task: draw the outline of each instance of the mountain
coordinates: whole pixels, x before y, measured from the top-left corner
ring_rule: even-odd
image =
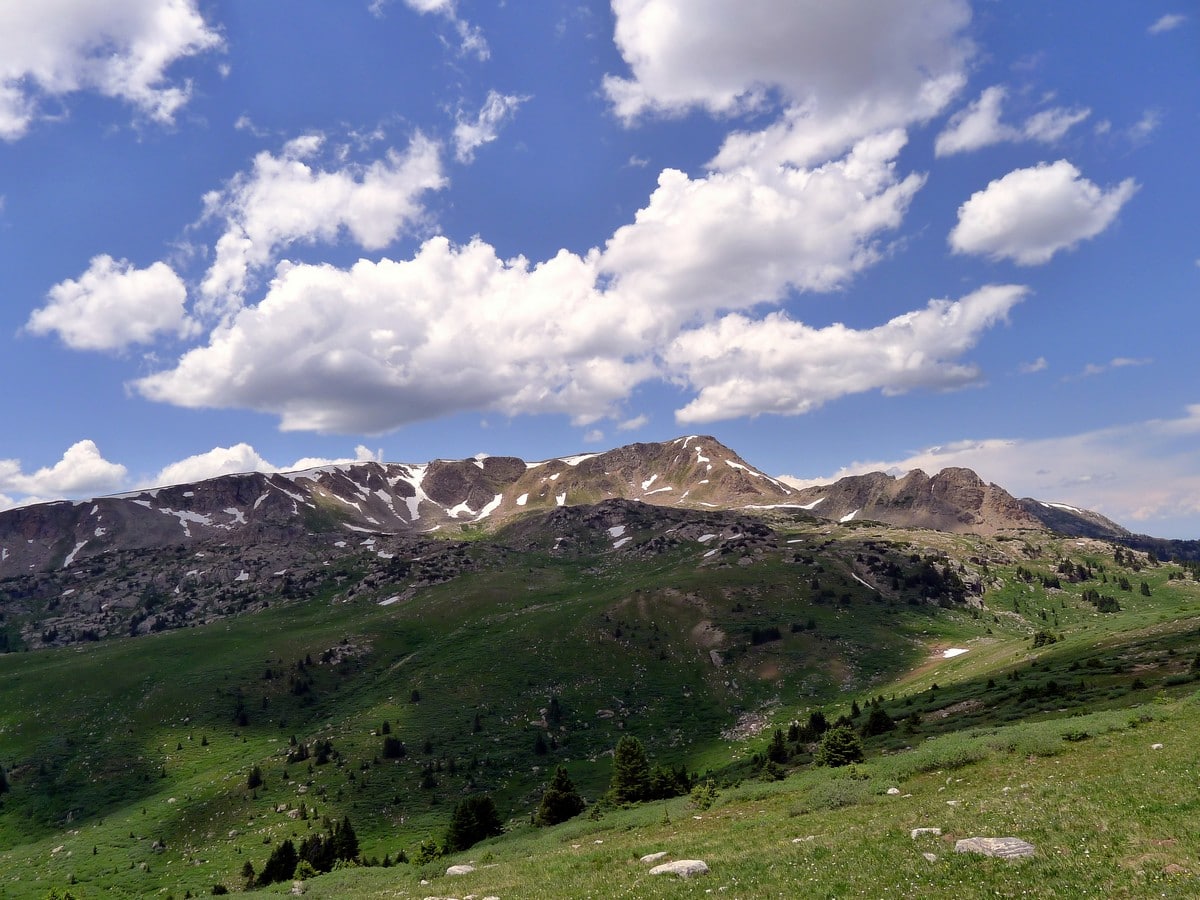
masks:
[[[781,482],[762,473],[712,437],[692,436],[661,443],[635,444],[604,452],[531,462],[512,457],[483,456],[464,460],[437,460],[423,464],[362,462],[279,474],[246,473],[79,502],[47,503],[0,512],[0,577],[74,567],[104,554],[121,551],[169,548],[214,541],[226,546],[280,544],[320,533],[402,535],[463,534],[531,512],[618,498],[700,509],[774,505],[787,502],[794,492]]]
[[[1044,524],[1023,505],[1000,487],[982,481],[976,473],[966,468],[947,468],[932,477],[920,470],[914,470],[899,478],[881,472],[845,477],[830,485],[811,487],[798,491],[795,502],[816,515],[841,522],[863,519],[882,522],[908,528],[921,528],[952,532],[991,535],[1008,530],[1041,528]]]

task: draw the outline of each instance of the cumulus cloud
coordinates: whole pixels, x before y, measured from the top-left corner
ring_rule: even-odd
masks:
[[[1001,122],[1001,108],[1007,95],[1007,89],[998,85],[986,88],[977,100],[955,114],[935,140],[935,154],[940,157],[979,149],[996,143],[1029,140],[1050,144],[1057,142],[1073,127],[1089,117],[1091,109],[1056,107],[1044,110],[1029,116],[1020,128]]]
[[[656,356],[679,331],[722,311],[747,309],[781,300],[790,290],[834,290],[881,256],[877,236],[898,225],[922,177],[898,178],[893,163],[905,140],[900,130],[866,138],[844,157],[813,170],[761,165],[695,178],[667,169],[646,207],[601,248],[581,256],[564,251],[544,262],[499,259],[493,247],[480,239],[458,247],[441,237],[427,241],[411,260],[361,261],[348,270],[312,265],[281,265],[264,298],[223,321],[204,345],[185,354],[173,368],[136,381],[135,388],[147,398],[190,407],[244,407],[278,414],[285,429],[380,433],[413,421],[469,410],[521,413],[566,412],[580,425],[613,415],[637,383],[662,375]]]
[[[172,463],[160,470],[154,478],[147,481],[144,486],[170,485],[196,482],[224,475],[251,472],[272,473],[282,471],[295,471],[324,466],[370,461],[379,461],[378,456],[363,446],[358,446],[354,457],[337,459],[315,458],[302,458],[289,465],[279,466],[272,464],[247,443],[239,443],[229,447],[219,447]]]
[[[1148,33],[1152,35],[1161,34],[1176,29],[1185,23],[1188,17],[1182,14],[1174,13],[1164,14],[1148,27]]]
[[[460,162],[468,163],[473,159],[475,150],[484,144],[494,141],[498,136],[500,127],[514,115],[519,106],[529,98],[525,96],[507,95],[491,90],[474,120],[468,120],[459,113],[454,130],[454,136],[456,159]]]
[[[837,397],[872,390],[893,394],[915,389],[944,389],[960,387],[979,380],[980,370],[957,360],[976,343],[983,332],[1001,320],[1028,292],[1018,285],[987,286],[956,301],[933,300],[922,310],[907,313],[871,330],[853,330],[838,323],[818,330],[776,312],[757,322],[735,313],[715,323],[680,335],[664,353],[668,367],[699,394],[675,415],[680,424],[700,423],[766,412],[789,415],[806,413]]]
[[[186,337],[195,327],[185,314],[186,287],[177,274],[162,261],[138,270],[127,260],[116,261],[106,254],[93,258],[87,271],[77,280],[64,280],[49,290],[46,305],[32,313],[25,328],[32,333],[42,335],[54,333],[70,348],[85,350],[121,350],[133,344],[148,344],[164,332]]]
[[[932,474],[952,465],[971,468],[987,481],[995,482],[1018,497],[1032,497],[1095,510],[1135,530],[1147,528],[1155,533],[1169,533],[1174,524],[1200,512],[1200,470],[1194,450],[1200,431],[1200,404],[1188,406],[1181,417],[1131,423],[1084,433],[1029,440],[1004,438],[964,439],[922,450],[903,458],[855,462],[830,475],[817,478],[783,478],[798,486],[824,485],[844,476],[880,471],[899,474],[918,468]],[[1179,534],[1178,537],[1196,538],[1196,534]],[[1149,526],[1156,523],[1167,532]]]
[[[38,117],[42,101],[85,90],[126,102],[154,121],[169,123],[190,97],[190,82],[170,80],[168,70],[178,61],[221,46],[220,34],[206,22],[193,0],[110,0],[101,4],[90,0],[48,0],[38,3],[11,2],[0,4],[0,138],[13,141],[23,136]]]
[[[717,164],[727,167],[750,153],[760,156],[767,152],[802,163],[836,154],[866,135],[930,118],[944,107],[965,82],[964,67],[973,50],[963,33],[970,19],[970,7],[960,0],[922,0],[916,3],[883,5],[867,0],[845,0],[836,4],[807,0],[782,4],[769,0],[752,0],[734,5],[715,0],[613,0],[616,44],[631,72],[631,77],[607,76],[603,86],[617,114],[628,123],[646,114],[679,115],[697,106],[715,114],[731,114],[759,108],[777,94],[788,114],[766,131],[730,137]]]
[[[634,222],[618,229],[608,243],[602,258],[602,271],[614,279],[614,290],[628,306],[675,309],[679,313],[668,321],[672,329],[696,314],[708,315],[721,309],[742,309],[780,299],[788,290],[821,291],[836,289],[880,257],[873,240],[879,233],[896,228],[924,179],[916,174],[898,180],[892,162],[904,144],[904,132],[893,131],[861,141],[845,158],[811,170],[788,166],[748,165],[694,179],[672,168],[663,171],[646,207],[637,213]]]
[[[325,137],[313,133],[288,142],[278,156],[265,151],[257,155],[249,172],[238,173],[221,191],[210,192],[204,199],[206,219],[223,221],[225,230],[216,243],[214,260],[200,286],[202,313],[227,313],[240,306],[251,273],[269,264],[291,243],[335,242],[343,231],[365,250],[381,250],[422,217],[421,195],[444,186],[438,144],[417,133],[404,153],[389,149],[384,157],[366,165],[347,164],[330,172],[308,164],[322,149]]]
[[[23,473],[19,459],[0,459],[0,494],[21,495],[19,499],[7,498],[8,504],[36,502],[41,498],[71,497],[89,493],[102,493],[119,489],[125,482],[128,473],[126,467],[106,460],[93,440],[82,440],[69,447],[59,461],[52,466],[41,468],[30,474]]]
[[[213,333],[208,344],[184,355],[173,369],[136,381],[136,389],[149,398],[191,407],[239,406],[278,413],[286,430],[382,432],[406,423],[470,409],[509,412],[569,412],[583,425],[608,413],[613,403],[651,373],[648,363],[624,358],[620,309],[594,290],[597,260],[562,252],[553,259],[532,266],[523,258],[502,262],[490,245],[477,240],[458,248],[442,237],[427,241],[410,261],[360,261],[348,270],[312,265],[282,266],[264,299]]]
[[[1021,265],[1045,264],[1058,251],[1070,248],[1101,233],[1114,221],[1121,208],[1139,188],[1133,179],[1128,179],[1106,191],[1082,176],[1078,169],[1065,159],[1031,168],[1014,170],[973,195],[958,209],[958,222],[948,238],[954,252],[985,255],[993,259],[1009,258]]]

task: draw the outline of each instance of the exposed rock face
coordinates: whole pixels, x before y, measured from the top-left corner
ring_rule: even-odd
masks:
[[[1033,856],[1036,851],[1034,845],[1015,837],[974,837],[958,840],[955,845],[955,853],[975,853],[998,858],[1013,859]]]
[[[970,469],[948,468],[931,477],[920,470],[914,470],[899,479],[880,472],[840,479],[832,485],[807,488],[798,492],[796,502],[822,517],[842,521],[857,519],[873,520],[906,527],[928,528],[952,532],[991,535],[1005,530],[1042,527],[1041,523],[1026,511],[1020,502],[998,486],[984,482]]]

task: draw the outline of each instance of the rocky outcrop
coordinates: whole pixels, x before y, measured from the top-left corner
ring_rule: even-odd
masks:
[[[839,521],[870,520],[906,527],[925,528],[951,532],[991,535],[1004,531],[1044,527],[1016,499],[995,484],[986,483],[970,469],[951,467],[931,477],[921,470],[914,470],[899,478],[880,472],[843,478],[830,485],[807,488],[798,492],[796,502],[823,518]]]

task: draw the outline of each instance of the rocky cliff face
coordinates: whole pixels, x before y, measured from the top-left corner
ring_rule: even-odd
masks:
[[[983,481],[970,469],[948,468],[931,477],[918,469],[898,478],[879,472],[844,478],[830,485],[808,488],[798,492],[796,502],[822,517],[840,521],[867,519],[906,527],[925,528],[954,532],[992,535],[1002,531],[1044,527],[1018,501],[1000,487]]]

